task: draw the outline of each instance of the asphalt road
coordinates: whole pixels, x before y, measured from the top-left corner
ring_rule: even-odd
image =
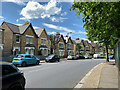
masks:
[[[26,80],[26,86],[24,87],[29,88],[71,88],[75,87],[78,82],[95,66],[102,62],[105,62],[105,59],[99,60],[101,59],[96,59],[94,60],[90,59],[86,59],[84,60],[73,60],[65,61],[50,63],[42,63],[39,65],[24,67],[18,67],[19,69],[24,71],[24,73]]]

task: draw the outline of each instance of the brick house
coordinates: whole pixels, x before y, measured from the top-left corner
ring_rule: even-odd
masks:
[[[1,25],[0,28],[0,60],[2,60],[3,53],[4,45],[3,39],[4,33],[4,29]]]
[[[19,54],[32,54],[37,55],[37,36],[33,28],[31,23],[27,22],[23,25],[20,26],[12,24],[7,22],[3,22],[1,26],[4,28],[5,28],[4,33],[4,56],[7,56]]]
[[[73,44],[74,51],[74,55],[76,55],[76,44],[75,40],[72,40]]]
[[[66,45],[63,35],[61,35],[58,31],[55,36],[55,40],[57,43],[56,42],[57,45],[56,46],[57,54],[61,56],[65,56],[65,51]]]
[[[48,50],[49,44],[48,46],[49,43],[48,36],[46,32],[45,28],[37,28],[39,29],[35,29],[35,31],[38,37],[38,50],[40,50],[42,55],[44,56],[48,56],[49,48]]]
[[[80,51],[81,54],[85,54],[85,47],[84,40],[77,38],[76,38],[75,42],[77,43],[75,44],[80,43],[81,47],[82,47]],[[79,54],[78,50],[77,52],[76,50],[76,54]]]
[[[64,37],[66,44],[66,55],[74,55],[74,45],[71,39],[72,38],[66,35],[66,37]]]
[[[89,43],[90,49],[90,53],[91,55],[95,54],[95,48],[91,45],[93,44]]]
[[[85,40],[84,42],[85,48],[85,54],[90,54],[90,45],[88,41],[89,40]]]
[[[52,43],[50,39],[50,35],[47,35],[48,39],[48,55],[52,54],[51,47],[52,47]]]

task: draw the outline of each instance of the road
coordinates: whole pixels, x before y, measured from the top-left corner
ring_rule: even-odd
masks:
[[[50,63],[42,63],[39,65],[24,67],[18,67],[19,69],[24,71],[24,73],[26,80],[26,86],[24,87],[29,88],[73,88],[92,68],[102,62],[106,62],[105,61],[103,58],[102,60],[98,59],[86,59],[84,60],[73,60],[65,61]]]

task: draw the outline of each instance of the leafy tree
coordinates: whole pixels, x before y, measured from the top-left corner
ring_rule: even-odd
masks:
[[[77,42],[76,49],[79,53],[80,55],[80,51],[82,47],[79,42],[78,44]]]
[[[84,26],[82,27],[85,27],[87,34],[85,35],[87,35],[89,40],[92,41],[99,41],[100,43],[104,43],[104,44],[106,48],[106,52],[107,56],[106,61],[109,62],[108,53],[108,46],[111,45],[113,47],[116,42],[120,36],[120,2],[75,2],[74,0],[74,4],[71,6],[70,10],[74,9],[73,10],[76,12],[76,15],[81,16],[82,16],[82,19],[84,23]]]

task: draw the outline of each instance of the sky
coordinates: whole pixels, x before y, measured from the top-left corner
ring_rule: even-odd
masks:
[[[73,11],[69,11],[69,9],[73,3],[73,0],[69,0],[69,2],[63,0],[63,2],[59,0],[55,1],[57,0],[30,0],[25,2],[22,0],[2,0],[2,2],[0,4],[0,23],[1,25],[3,21],[18,25],[22,25],[27,21],[29,21],[32,25],[34,29],[39,28],[45,28],[48,35],[49,34],[56,34],[56,32],[60,32],[64,36],[66,36],[68,32],[69,34],[74,41],[78,36],[81,39],[85,39],[86,41],[86,35],[85,28],[83,28],[83,26],[82,17],[78,18],[79,17],[75,16],[76,13],[72,10]]]

